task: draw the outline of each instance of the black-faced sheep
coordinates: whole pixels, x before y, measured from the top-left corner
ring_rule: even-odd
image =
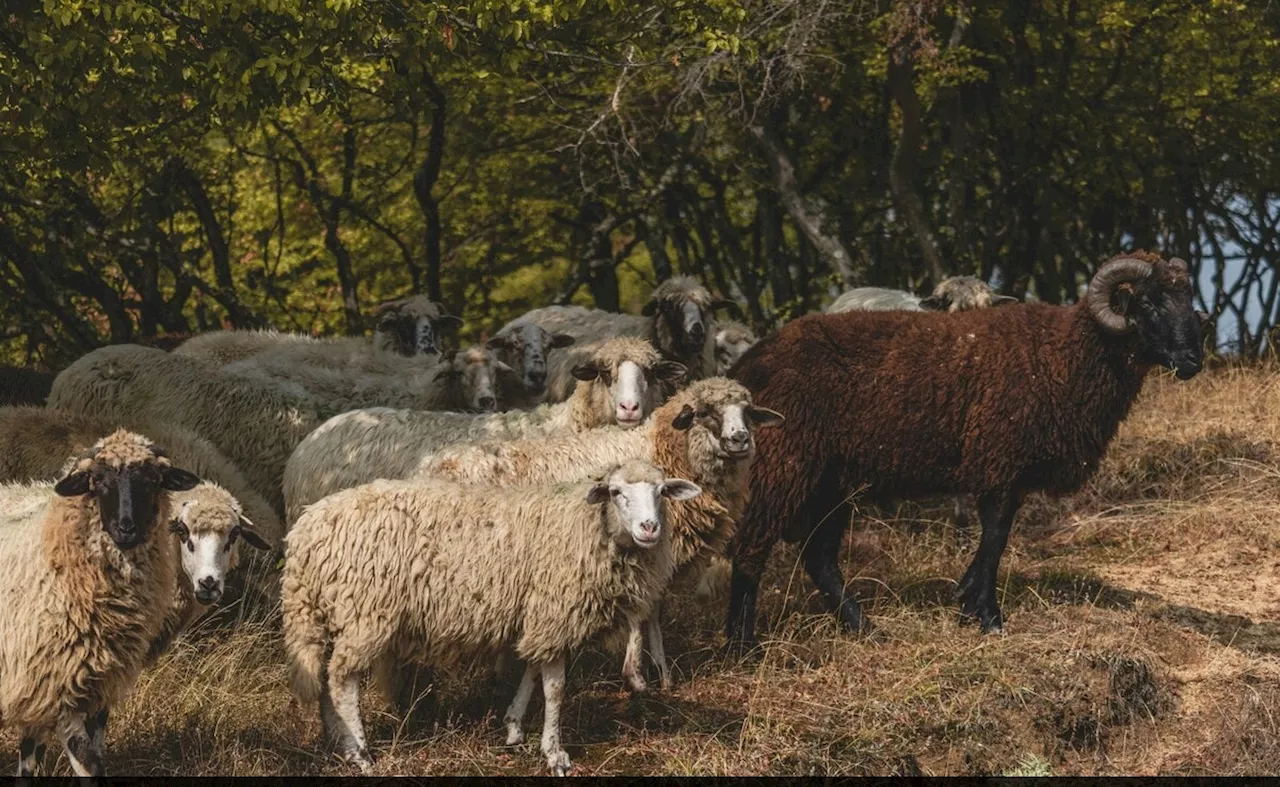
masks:
[[[305,438],[292,453],[284,472],[283,483],[287,524],[294,522],[304,506],[334,492],[380,478],[406,478],[415,473],[421,459],[450,444],[484,438],[511,439],[551,435],[561,432],[582,432],[612,423],[627,429],[638,424],[662,402],[662,383],[678,379],[685,371],[681,364],[662,360],[655,349],[641,338],[621,337],[604,342],[573,372],[581,382],[567,402],[541,406],[531,411],[512,411],[486,415],[377,408],[354,410],[331,418]]]
[[[200,479],[172,465],[159,449],[141,436],[120,430],[99,441],[88,455],[75,459],[68,474],[56,483],[0,485],[0,539],[5,570],[0,571],[0,592],[10,611],[0,618],[0,721],[21,732],[20,774],[33,775],[43,739],[55,733],[65,748],[75,773],[81,776],[102,776],[101,737],[94,722],[100,711],[121,702],[132,687],[170,613],[177,581],[178,556],[166,527],[170,513],[170,493],[191,490]]]
[[[1152,366],[1167,366],[1182,380],[1196,375],[1202,363],[1201,330],[1185,262],[1139,253],[1114,258],[1097,271],[1085,300],[1072,307],[1029,304],[954,314],[851,313],[807,316],[791,322],[747,353],[733,371],[760,403],[786,411],[790,428],[763,433],[751,477],[751,502],[735,536],[733,577],[727,629],[731,642],[753,643],[757,583],[776,539],[803,543],[802,558],[808,573],[847,629],[865,625],[858,604],[845,594],[836,554],[851,513],[846,494],[865,485],[872,498],[907,498],[975,493],[983,530],[977,554],[959,586],[962,617],[978,620],[984,631],[1000,631],[1003,622],[996,597],[996,573],[1015,513],[1027,492],[1062,494],[1076,490],[1091,476]]]
[[[664,358],[682,363],[688,370],[688,382],[716,375],[715,338],[716,331],[715,310],[738,307],[731,301],[715,298],[692,277],[676,277],[659,284],[639,315],[616,314],[577,306],[553,306],[531,311],[512,322],[537,324],[550,333],[563,333],[574,337],[575,345],[548,353],[548,402],[562,401],[570,395],[575,384],[571,370],[592,351],[591,343],[616,336],[634,336],[648,339]]]
[[[690,499],[701,491],[692,482],[667,477],[651,464],[631,461],[592,483],[520,490],[468,487],[441,482],[378,481],[334,494],[309,507],[287,537],[282,593],[283,628],[295,694],[305,703],[319,701],[324,729],[341,753],[367,771],[370,760],[359,711],[360,677],[404,661],[446,666],[477,655],[491,655],[510,645],[543,679],[546,709],[541,748],[551,771],[562,776],[572,765],[558,738],[566,655],[601,635],[611,635],[644,616],[670,580],[674,569],[664,501]],[[518,732],[523,708],[512,723]]]
[[[752,397],[742,385],[724,378],[712,378],[692,383],[655,412],[640,430],[599,429],[570,436],[512,441],[488,441],[452,446],[422,460],[416,479],[438,479],[484,485],[519,486],[569,482],[591,477],[626,459],[642,459],[655,462],[668,474],[692,479],[705,490],[696,500],[672,505],[671,529],[680,585],[692,583],[714,559],[722,555],[746,504],[747,477],[755,452],[755,430],[783,423],[779,413],[752,404]],[[641,621],[637,621],[631,631],[623,672],[632,688],[641,692],[647,687],[640,669]],[[663,688],[670,687],[671,681],[656,610],[648,620],[651,653],[658,666]]]
[[[507,408],[530,409],[543,403],[547,394],[547,356],[553,350],[566,348],[574,343],[574,337],[564,333],[551,334],[534,323],[516,321],[505,326],[493,337],[486,342],[486,346],[504,363],[515,372],[499,376],[501,397]]]

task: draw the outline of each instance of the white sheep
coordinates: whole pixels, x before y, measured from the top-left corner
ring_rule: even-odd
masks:
[[[680,362],[688,368],[687,380],[691,382],[716,374],[715,340],[716,328],[715,310],[738,307],[731,301],[712,298],[711,294],[693,278],[683,276],[669,279],[658,286],[639,316],[613,313],[576,306],[552,306],[530,311],[512,323],[533,323],[552,333],[563,333],[574,337],[575,345],[548,353],[548,402],[562,401],[570,395],[575,384],[570,371],[590,353],[592,343],[616,336],[635,336],[649,340],[666,359]]]
[[[712,378],[693,383],[653,413],[640,430],[599,429],[575,435],[513,441],[486,441],[452,446],[424,459],[415,478],[509,487],[571,482],[595,475],[615,464],[632,458],[653,461],[669,475],[693,479],[705,492],[695,500],[673,505],[670,522],[680,585],[694,582],[712,560],[722,555],[746,503],[748,473],[754,456],[754,429],[782,424],[781,414],[752,404],[749,392],[737,382],[723,378]],[[635,691],[647,688],[640,670],[641,625],[638,620],[632,628],[622,673]],[[651,654],[658,665],[663,688],[672,685],[656,609],[648,621]]]
[[[103,776],[101,737],[93,721],[100,711],[122,701],[134,684],[170,612],[177,581],[178,557],[165,526],[170,516],[170,493],[189,490],[199,483],[198,477],[173,465],[147,438],[120,429],[96,444],[88,455],[76,458],[70,473],[56,483],[0,484],[0,597],[4,597],[8,613],[0,618],[0,721],[21,732],[20,775],[34,775],[41,741],[55,733],[65,749],[77,776]]]
[[[196,359],[130,344],[104,347],[83,356],[56,377],[47,406],[97,418],[121,421],[137,419],[149,424],[166,424],[180,426],[210,441],[238,467],[252,487],[280,513],[284,509],[279,480],[291,451],[323,419],[313,399],[287,394],[268,386],[226,373]]]
[[[485,415],[376,408],[349,411],[328,420],[297,445],[282,474],[287,524],[295,521],[305,506],[329,494],[379,478],[405,478],[415,473],[420,459],[452,443],[483,438],[509,439],[585,431],[611,423],[623,427],[636,426],[662,402],[662,383],[675,380],[685,373],[682,364],[662,360],[652,345],[638,338],[623,337],[605,341],[573,371],[582,383],[565,403],[542,405],[531,411],[514,411]]]
[[[720,321],[715,334],[715,341],[717,368],[717,374],[721,376],[727,376],[729,370],[740,357],[756,343],[757,338],[750,328],[740,322],[732,320]]]
[[[327,364],[341,366],[369,355],[371,350],[378,354],[404,356],[440,354],[439,335],[442,328],[459,325],[460,319],[448,314],[443,305],[419,295],[381,304],[375,314],[377,325],[372,340],[362,337],[317,338],[308,335],[267,330],[212,331],[192,337],[173,350],[177,354],[197,358],[217,366],[223,366],[271,350],[310,351],[328,359]]]
[[[670,579],[674,567],[663,499],[689,500],[701,491],[693,482],[668,477],[649,463],[631,462],[609,471],[601,481],[536,489],[506,490],[431,482],[378,481],[331,495],[308,508],[288,535],[282,590],[283,627],[294,692],[304,703],[319,702],[326,737],[366,772],[371,763],[359,711],[360,678],[370,672],[381,675],[405,661],[444,666],[513,646],[533,674],[542,673],[545,703],[542,751],[554,774],[565,775],[572,765],[559,740],[566,654],[601,635],[611,635],[644,616]],[[507,715],[509,742],[522,740],[521,722],[533,684],[528,674]]]

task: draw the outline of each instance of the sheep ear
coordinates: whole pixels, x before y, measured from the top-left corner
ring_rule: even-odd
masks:
[[[950,302],[948,298],[941,296],[932,295],[920,300],[919,304],[924,310],[945,311],[950,307]]]
[[[692,426],[695,414],[691,406],[686,404],[678,415],[673,419],[672,424],[673,428],[680,431],[686,431]]]
[[[507,346],[509,342],[510,335],[494,336],[485,342],[485,347],[491,350],[496,350],[501,349]]]
[[[769,427],[781,425],[785,420],[784,416],[777,412],[768,408],[753,406],[747,408],[746,414],[749,420],[757,427]]]
[[[240,526],[240,535],[250,546],[263,551],[271,551],[273,548],[272,544],[257,532],[253,523],[242,515],[239,516]]]
[[[455,328],[459,327],[463,324],[463,320],[459,317],[445,313],[434,321],[439,327],[450,327]]]
[[[578,380],[585,381],[595,380],[599,375],[599,369],[592,363],[584,363],[575,367],[571,371],[572,376]]]
[[[494,367],[498,372],[516,374],[515,370],[509,365],[504,362],[494,359]]]
[[[735,318],[742,318],[742,310],[737,302],[727,299],[717,299],[711,302],[710,307],[711,311],[718,311],[722,309],[728,309]]]
[[[1012,296],[994,295],[991,300],[993,307],[1022,302],[1017,298]]]
[[[685,377],[687,373],[687,367],[679,362],[671,361],[662,361],[654,366],[654,375],[657,379],[672,382],[677,381]]]
[[[82,495],[89,491],[89,481],[90,479],[88,471],[79,471],[70,474],[58,482],[54,488],[55,493],[64,497],[74,497]]]
[[[606,484],[596,484],[587,492],[586,501],[592,505],[598,505],[607,502],[610,498],[610,487]]]
[[[692,482],[684,479],[676,478],[666,480],[663,485],[661,493],[664,497],[673,500],[686,500],[691,499],[699,495],[702,491],[700,487]]]
[[[557,349],[567,347],[573,345],[576,340],[573,336],[565,333],[552,334],[550,345],[551,349]]]
[[[190,490],[201,483],[201,479],[193,473],[177,467],[168,466],[163,468],[161,472],[161,487],[167,490],[177,492]]]
[[[641,311],[641,315],[647,317],[653,316],[657,310],[658,303],[656,299],[652,299],[644,305]]]

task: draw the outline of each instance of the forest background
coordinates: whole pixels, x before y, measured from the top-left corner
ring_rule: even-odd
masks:
[[[418,291],[465,318],[462,340],[476,340],[529,308],[568,302],[636,312],[654,283],[681,272],[740,302],[757,332],[821,306],[844,287],[878,284],[924,292],[948,274],[979,274],[1010,294],[1056,303],[1073,301],[1096,264],[1122,249],[1145,247],[1186,258],[1196,271],[1201,307],[1214,313],[1219,347],[1249,357],[1264,352],[1280,316],[1280,2],[1063,0],[1024,2],[861,0],[479,0],[464,4],[380,0],[10,0],[0,18],[0,361],[58,368],[96,346],[179,332],[256,327],[334,334],[364,332],[378,302]]]

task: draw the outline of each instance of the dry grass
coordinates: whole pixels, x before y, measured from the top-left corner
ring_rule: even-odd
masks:
[[[666,632],[680,680],[671,694],[632,699],[622,688],[619,657],[587,651],[572,663],[564,732],[571,753],[583,774],[1085,774],[1258,774],[1273,771],[1280,758],[1280,531],[1280,386],[1275,368],[1223,367],[1185,383],[1153,379],[1092,485],[1070,500],[1031,500],[1020,517],[1001,577],[1008,635],[988,638],[957,624],[952,593],[971,554],[946,524],[946,506],[903,505],[893,517],[860,516],[846,542],[843,566],[877,628],[873,638],[839,636],[789,548],[777,552],[761,600],[767,651],[758,665],[729,660],[720,648],[723,605],[703,606],[687,596],[668,605]],[[236,628],[206,624],[143,678],[133,699],[113,717],[107,764],[110,772],[135,774],[342,775],[351,771],[321,751],[315,711],[299,709],[287,691],[277,622],[259,610]],[[516,676],[445,675],[416,719],[399,720],[368,694],[366,715],[381,774],[541,774],[535,735],[525,747],[504,747],[498,720]]]

